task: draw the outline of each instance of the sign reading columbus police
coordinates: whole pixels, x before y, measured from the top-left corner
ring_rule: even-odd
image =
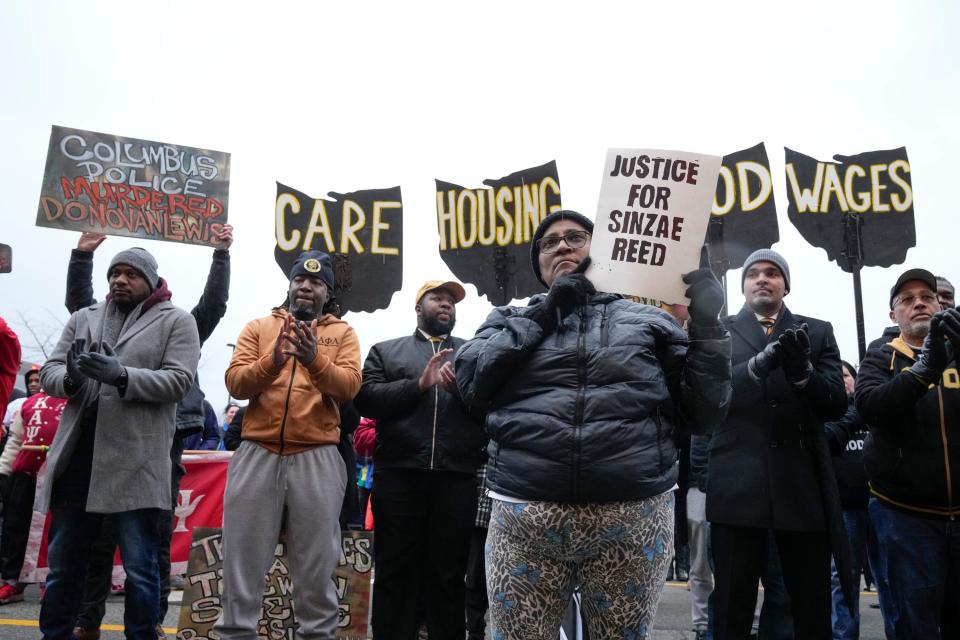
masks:
[[[230,156],[226,153],[63,127],[54,126],[51,133],[36,222],[37,226],[211,246],[219,245],[218,233],[227,220]]]
[[[834,155],[835,162],[822,162],[785,147],[785,169],[788,200],[788,218],[810,244],[826,250],[828,258],[850,273],[854,268],[848,257],[844,220],[850,214],[859,216],[861,237],[862,265],[887,267],[904,262],[908,249],[916,245],[911,171],[905,148],[866,152],[850,156]]]
[[[494,305],[504,305],[515,299],[525,298],[544,289],[533,275],[529,260],[529,246],[532,236],[543,217],[561,208],[559,180],[555,160],[543,165],[522,170],[496,180],[490,179],[482,181],[488,188],[471,189],[436,179],[436,201],[440,256],[460,281],[472,283]]]
[[[590,253],[592,264],[587,274],[598,290],[657,299],[670,303],[686,302],[681,275],[698,267],[715,193],[722,157],[678,151],[638,149],[609,149],[607,156]]]
[[[333,261],[335,283],[333,292],[341,312],[355,311],[371,312],[388,306],[394,293],[402,287],[403,214],[400,187],[363,190],[342,194],[332,192],[328,194],[331,199],[313,198],[296,189],[278,183],[275,209],[276,261],[286,276],[302,251],[317,250],[329,253]]]

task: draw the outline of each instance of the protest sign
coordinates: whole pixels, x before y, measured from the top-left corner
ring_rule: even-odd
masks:
[[[829,261],[835,261],[844,271],[853,272],[861,266],[887,267],[904,262],[908,249],[916,245],[911,171],[905,148],[866,152],[851,156],[834,156],[836,162],[822,162],[785,147],[785,169],[788,200],[788,218],[808,243],[826,250]]]
[[[222,530],[218,528],[196,528],[194,534],[181,606],[176,640],[212,640],[211,631],[222,610],[220,601],[223,557]],[[337,637],[348,640],[365,640],[368,635],[368,618],[370,602],[370,581],[373,562],[373,532],[346,531],[342,536],[341,555],[334,577],[339,603]],[[261,617],[258,623],[258,637],[273,640],[294,640],[296,620],[292,594],[297,585],[292,584],[290,576],[290,560],[286,557],[285,546],[282,542],[277,545],[274,560],[267,575]]]
[[[10,245],[0,243],[0,273],[10,273],[12,270],[12,249]]]
[[[475,285],[480,295],[485,295],[492,304],[499,305],[543,291],[543,287],[535,277],[530,266],[529,249],[530,241],[540,221],[548,214],[561,208],[559,180],[555,160],[543,165],[522,170],[501,178],[483,180],[487,188],[471,189],[436,179],[436,198],[440,256],[458,279]]]
[[[227,220],[230,157],[227,153],[56,126],[52,127],[36,222],[37,226],[210,246],[219,245],[218,234]]]
[[[362,311],[370,312],[388,307],[394,293],[402,288],[403,213],[400,187],[354,191],[346,194],[328,192],[329,199],[316,199],[278,182],[277,190],[275,228],[276,238],[275,259],[286,277],[301,251],[318,250],[330,253],[333,262],[335,283],[333,293],[340,313]]]
[[[678,151],[635,149],[608,149],[590,253],[592,265],[587,274],[598,290],[653,298],[670,303],[686,303],[681,275],[698,267],[716,188],[722,157]]]
[[[725,155],[720,169],[707,237],[711,265],[719,276],[731,268],[739,268],[750,254],[761,248],[769,248],[779,240],[779,233],[775,200],[773,194],[773,182],[765,146],[762,142],[753,147]]]

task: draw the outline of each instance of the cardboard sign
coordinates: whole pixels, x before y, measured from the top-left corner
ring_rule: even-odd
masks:
[[[333,292],[341,312],[354,311],[370,312],[388,307],[394,293],[402,288],[403,213],[400,187],[356,191],[344,194],[329,192],[331,200],[314,198],[278,182],[277,189],[275,228],[277,244],[275,250],[275,260],[286,277],[301,251],[320,250],[329,253],[333,261],[335,283]]]
[[[177,633],[177,640],[215,640],[218,636],[210,631],[222,612],[220,604],[223,554],[222,549],[222,530],[218,528],[196,528],[194,532]],[[366,531],[343,532],[340,560],[334,576],[339,602],[339,619],[336,637],[351,640],[363,640],[367,639],[370,598],[370,582],[373,563],[373,533]],[[294,640],[296,620],[292,595],[294,587],[289,576],[289,560],[285,553],[285,545],[281,542],[276,548],[275,559],[267,575],[261,617],[258,623],[258,637],[273,640]]]
[[[670,303],[687,303],[682,275],[699,267],[701,248],[705,239],[722,157],[677,151],[634,149],[608,149],[590,253],[593,262],[587,274],[598,290],[653,298]]]
[[[835,162],[821,162],[785,147],[785,168],[788,202],[788,218],[810,244],[826,250],[829,259],[848,272],[855,270],[850,249],[858,243],[862,253],[862,265],[887,267],[904,262],[908,249],[916,245],[911,171],[905,148],[867,152],[851,156],[834,156]],[[860,239],[849,237],[857,231],[852,223],[859,227]]]
[[[12,269],[12,249],[10,245],[0,243],[0,273],[11,273]]]
[[[227,221],[230,156],[226,153],[63,127],[53,126],[50,139],[36,222],[38,226],[217,247],[219,241],[216,235]]]
[[[555,160],[541,166],[525,169],[496,180],[490,179],[482,181],[488,188],[470,189],[436,179],[436,198],[440,256],[458,279],[475,285],[480,295],[486,296],[491,303],[499,305],[543,291],[543,287],[533,274],[530,262],[530,241],[539,223],[547,214],[561,209],[559,178]]]
[[[769,248],[779,240],[779,232],[771,171],[764,143],[724,156],[720,170],[708,229],[707,242],[711,264],[717,273],[722,273],[731,268],[739,268],[750,254],[761,248]]]

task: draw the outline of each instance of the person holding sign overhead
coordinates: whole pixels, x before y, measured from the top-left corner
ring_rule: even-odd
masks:
[[[487,544],[487,579],[492,637],[511,639],[555,638],[573,588],[579,586],[591,638],[647,637],[651,630],[673,538],[677,452],[671,435],[678,429],[702,433],[724,418],[730,394],[730,340],[718,317],[723,304],[723,289],[707,268],[684,275],[690,301],[690,339],[665,311],[597,291],[585,274],[594,223],[575,211],[557,211],[542,219],[530,244],[533,273],[550,291],[532,297],[527,307],[497,307],[456,357],[457,384],[465,401],[487,412],[486,426],[490,438],[487,482],[493,502]]]

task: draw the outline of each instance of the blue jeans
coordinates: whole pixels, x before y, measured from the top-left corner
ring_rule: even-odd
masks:
[[[87,566],[91,548],[100,531],[103,515],[72,508],[53,509],[48,542],[48,559],[50,568],[40,614],[40,627],[44,640],[65,640],[70,638],[82,602]],[[160,540],[159,519],[164,512],[158,509],[142,509],[111,514],[116,528],[124,568],[126,572],[124,617],[125,635],[131,639],[155,640],[159,609],[160,585],[157,555]]]
[[[838,572],[835,563],[832,563],[831,572],[832,594],[832,623],[834,640],[858,640],[860,623],[859,602],[854,602],[853,611],[848,608],[843,595]],[[855,584],[859,585],[862,568],[862,564],[867,542],[868,526],[868,515],[866,509],[860,510],[843,510],[842,515],[847,535],[851,545],[852,555],[852,568]]]
[[[945,606],[955,611],[960,609],[960,591],[946,588],[960,581],[960,522],[915,516],[887,506],[874,497],[869,502],[870,519],[875,531],[881,563],[884,567],[890,606],[884,608],[885,623],[890,622],[897,638],[940,638],[941,615]],[[954,602],[944,602],[949,596]]]

